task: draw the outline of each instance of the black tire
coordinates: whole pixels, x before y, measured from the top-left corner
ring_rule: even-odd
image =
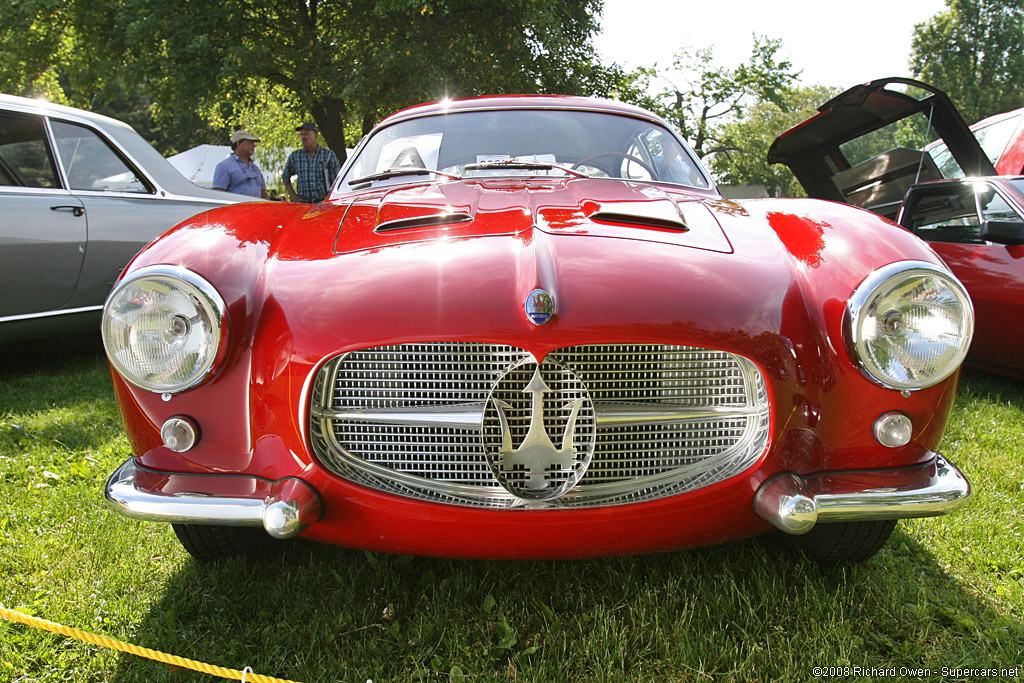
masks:
[[[799,551],[822,564],[833,565],[844,563],[865,561],[875,555],[887,541],[896,525],[897,520],[883,520],[879,521],[835,523],[819,523],[807,534],[796,536],[779,532],[776,536],[776,540],[789,549]]]
[[[180,524],[171,524],[179,540],[191,556],[200,561],[206,562],[234,556],[244,556],[252,558],[264,557],[278,552],[288,545],[288,541],[282,541],[272,538],[260,527],[244,527]]]

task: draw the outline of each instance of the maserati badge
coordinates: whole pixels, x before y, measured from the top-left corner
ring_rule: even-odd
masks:
[[[554,312],[554,303],[550,294],[543,289],[535,289],[528,295],[525,305],[525,311],[529,320],[536,325],[541,325],[547,323],[551,318]]]

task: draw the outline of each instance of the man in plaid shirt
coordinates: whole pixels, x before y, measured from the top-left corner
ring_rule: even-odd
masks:
[[[324,201],[334,180],[340,171],[340,164],[334,152],[325,148],[319,147],[317,143],[319,132],[314,122],[307,122],[296,128],[296,132],[300,133],[303,148],[290,153],[283,170],[282,181],[291,202],[318,203]],[[293,175],[297,177],[294,189],[291,180]]]

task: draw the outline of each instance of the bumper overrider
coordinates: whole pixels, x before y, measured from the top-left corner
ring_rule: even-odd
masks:
[[[178,474],[149,469],[138,465],[134,458],[130,458],[109,477],[105,490],[106,500],[118,512],[134,519],[172,523],[219,525],[224,526],[262,526],[270,536],[281,539],[294,537],[310,524],[320,520],[324,506],[319,495],[309,484],[295,477],[274,481],[243,475]]]
[[[944,515],[961,507],[970,496],[970,486],[965,476],[942,456],[934,453],[930,460],[918,465],[894,469],[823,472],[805,476],[784,472],[765,481],[756,492],[753,505],[755,514],[787,534],[798,535],[808,532],[818,523],[884,520]],[[131,457],[110,476],[105,491],[107,502],[122,515],[141,520],[174,523],[234,526],[262,526],[272,537],[283,539],[294,537],[323,516],[325,509],[318,491],[298,477],[273,481],[245,475],[210,475],[170,473],[144,468]]]

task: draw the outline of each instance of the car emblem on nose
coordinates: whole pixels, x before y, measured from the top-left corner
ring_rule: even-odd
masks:
[[[488,398],[484,418],[484,447],[489,467],[500,485],[514,495],[527,500],[549,500],[562,496],[578,483],[588,468],[593,455],[596,433],[593,403],[581,380],[570,370],[562,365],[547,361],[541,365],[529,362],[516,366],[498,381]],[[542,368],[555,388],[550,387],[542,373]],[[549,433],[549,427],[554,433],[555,441]]]
[[[554,312],[554,303],[550,294],[543,289],[534,289],[527,297],[525,304],[526,315],[531,322],[537,325],[541,325],[547,323],[551,318]]]

